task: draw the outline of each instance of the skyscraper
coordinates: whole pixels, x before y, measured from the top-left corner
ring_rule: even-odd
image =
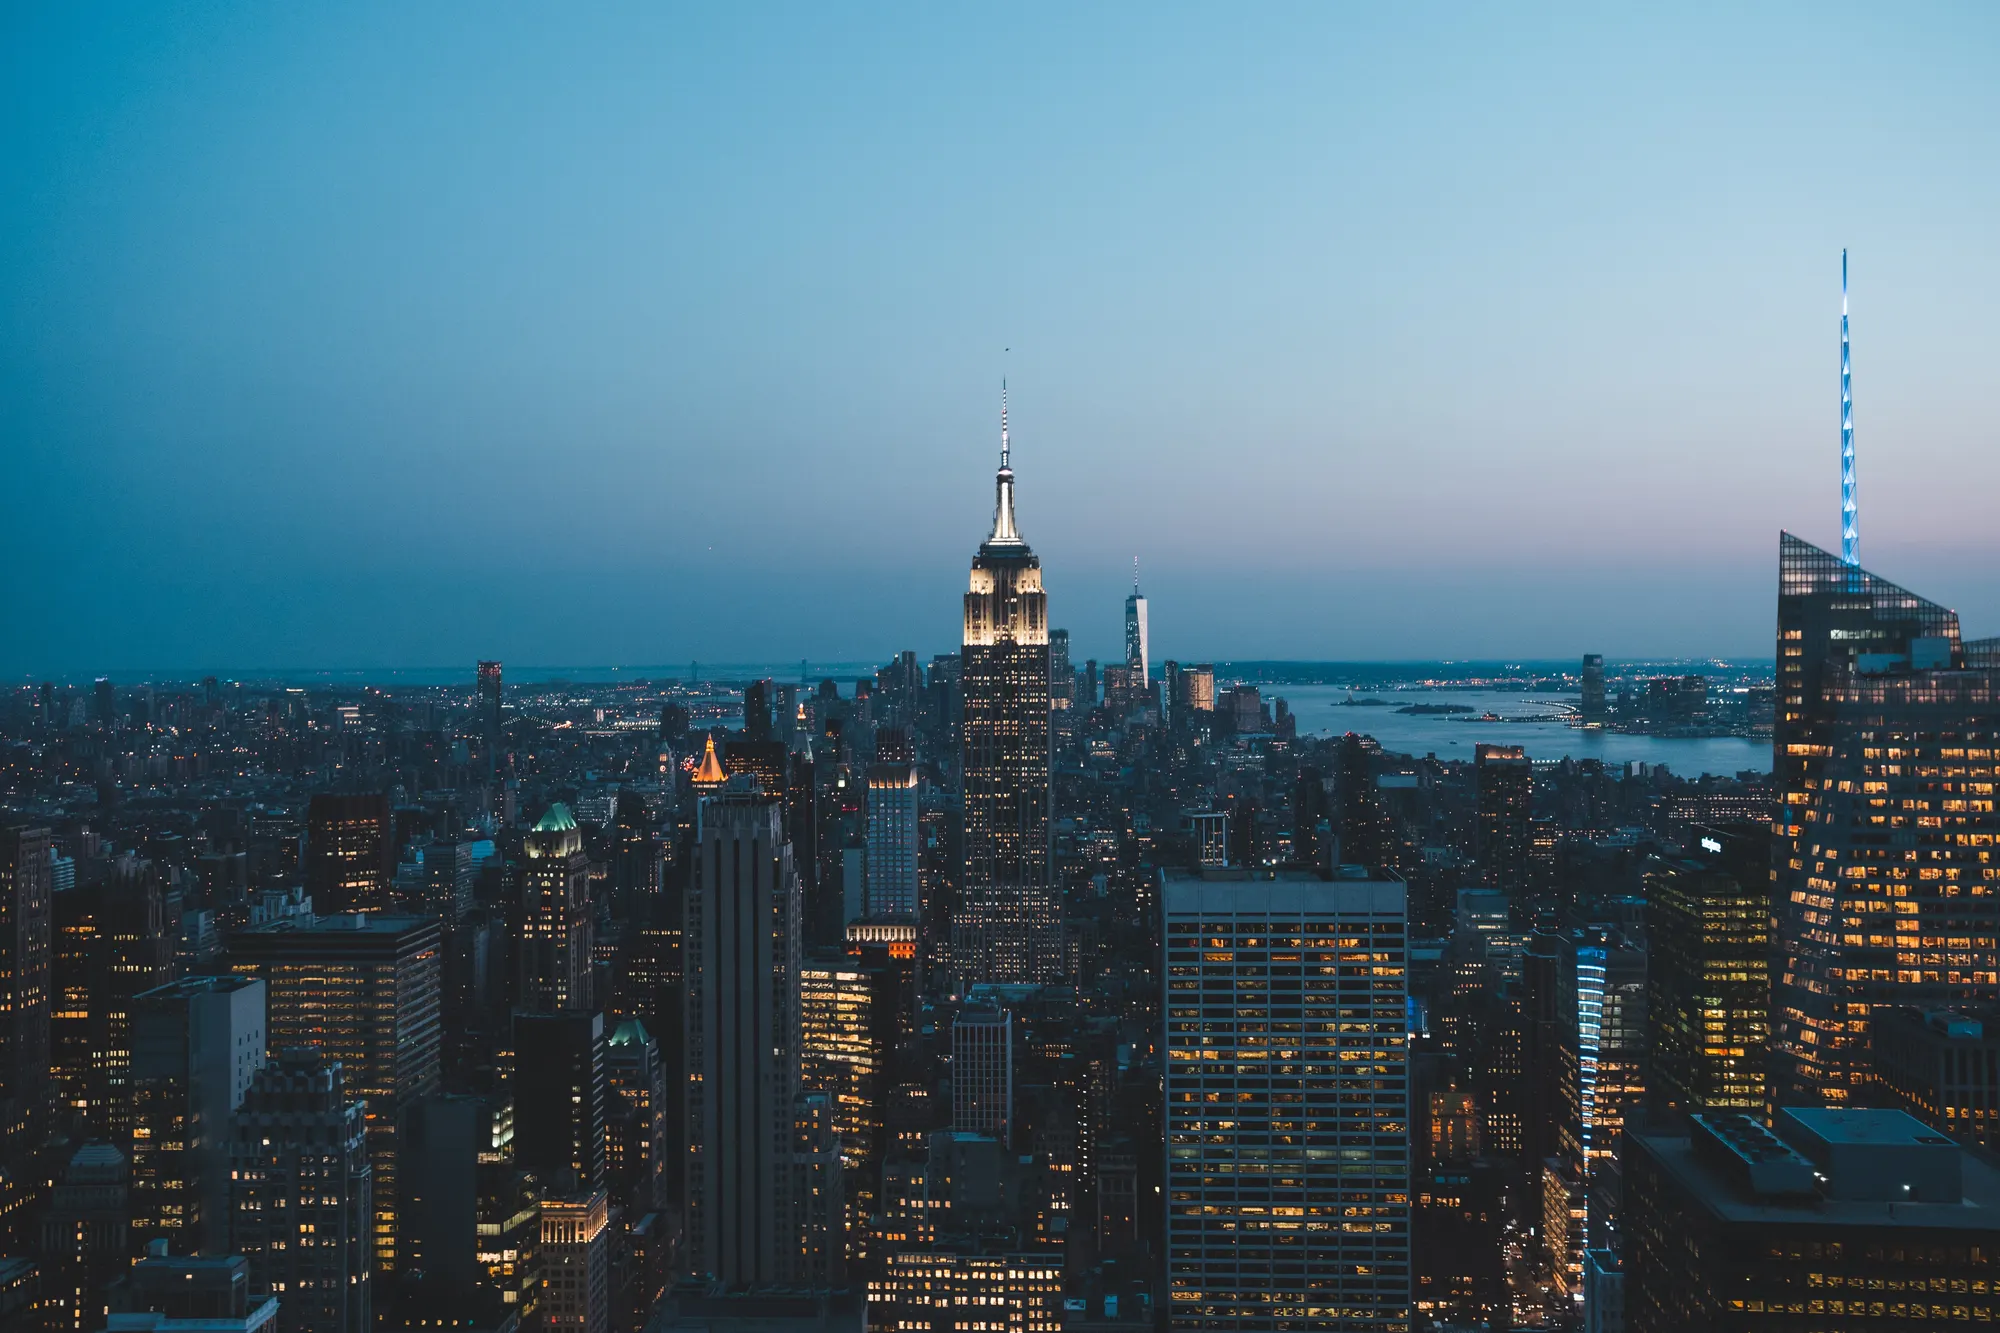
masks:
[[[1001,457],[992,530],[973,561],[965,602],[961,678],[964,703],[962,772],[965,858],[960,919],[955,923],[953,958],[965,981],[1045,982],[1061,972],[1061,928],[1050,880],[1050,761],[1049,629],[1040,563],[1016,528],[1006,409],[1003,390]]]
[[[1406,1330],[1410,1320],[1410,1154],[1406,1026],[1406,896],[1404,883],[1375,870],[1366,878],[1325,880],[1303,871],[1164,871],[1167,1172],[1167,1266],[1173,1329]]]
[[[863,913],[868,920],[917,920],[920,903],[918,865],[920,836],[918,799],[919,775],[916,766],[905,763],[875,763],[867,768],[866,892]]]
[[[994,1136],[1004,1143],[1010,1138],[1014,1116],[1014,1075],[1012,1015],[1001,1009],[975,1008],[962,1011],[953,1022],[951,1038],[952,1060],[952,1130],[959,1132]]]
[[[524,839],[521,890],[522,925],[518,956],[518,1008],[528,1013],[547,1013],[570,1009],[589,1009],[592,1004],[592,953],[594,922],[589,895],[589,858],[583,847],[582,835],[566,805],[553,804]]]
[[[395,909],[393,877],[395,866],[392,814],[387,796],[380,793],[352,795],[324,793],[313,796],[309,805],[305,859],[306,888],[317,912],[324,915],[354,912],[387,912]]]
[[[562,1198],[546,1198],[541,1202],[540,1243],[543,1285],[538,1311],[541,1327],[549,1333],[608,1333],[611,1301],[607,1194],[601,1189]]]
[[[1603,655],[1594,653],[1583,655],[1581,669],[1581,681],[1579,715],[1585,722],[1600,721],[1606,716],[1606,698]]]
[[[1125,602],[1125,662],[1131,674],[1131,686],[1136,691],[1143,692],[1150,683],[1148,671],[1149,649],[1147,600],[1140,590],[1138,576],[1138,562],[1135,556],[1133,587]]]
[[[441,1075],[441,928],[434,918],[379,914],[349,916],[286,918],[235,932],[229,941],[227,960],[235,973],[261,977],[267,986],[267,1029],[270,1048],[317,1047],[326,1058],[342,1063],[349,1095],[364,1099],[373,1175],[372,1237],[378,1273],[396,1268],[398,1127],[403,1107],[437,1089]]]
[[[560,1013],[518,1014],[515,1019],[514,1158],[518,1168],[533,1173],[547,1189],[563,1195],[595,1189],[605,1182],[607,1097],[606,1038],[602,1014],[572,1010]]]
[[[129,1111],[133,1224],[140,1240],[165,1237],[177,1252],[227,1253],[230,1242],[229,1154],[235,1114],[267,1056],[266,986],[254,977],[186,977],[140,994],[132,1004]]]
[[[805,1207],[794,1195],[795,1114],[800,1090],[799,998],[801,895],[777,797],[754,791],[712,791],[700,805],[696,871],[687,899],[685,937],[686,997],[687,1269],[731,1290],[795,1285],[805,1248]]]
[[[2000,966],[1994,903],[2000,892],[2000,868],[1991,863],[1993,785],[2000,775],[2000,671],[1964,668],[1956,615],[1784,533],[1781,537],[1778,716],[1773,755],[1783,797],[1774,859],[1779,968],[1773,990],[1774,1092],[1779,1103],[1849,1102],[1869,1076],[1867,1021],[1876,1005],[1936,1008],[1993,995]]]
[[[50,836],[46,828],[0,827],[0,999],[6,1007],[0,1013],[0,1172],[4,1172],[4,1194],[0,1194],[0,1225],[10,1224],[26,1196],[18,1191],[29,1184],[28,1155],[38,1148],[50,1114],[51,933]]]
[[[1477,778],[1477,854],[1482,884],[1506,893],[1518,903],[1528,890],[1531,847],[1532,803],[1532,765],[1521,747],[1481,744],[1474,749]]]
[[[1770,839],[1762,825],[1701,830],[1691,854],[1663,863],[1646,875],[1647,982],[1653,1101],[1684,1114],[1727,1111],[1756,1112],[1765,1106],[1771,988],[1769,971]]]
[[[489,660],[477,662],[478,711],[486,765],[487,781],[491,783],[497,778],[502,744],[502,662]]]
[[[309,1050],[287,1051],[257,1073],[237,1114],[227,1149],[232,1207],[229,1251],[248,1259],[252,1297],[279,1296],[278,1328],[285,1333],[372,1333],[371,1173],[362,1104],[348,1096],[340,1064]]]

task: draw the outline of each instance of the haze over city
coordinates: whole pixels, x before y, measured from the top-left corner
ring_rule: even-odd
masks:
[[[442,666],[488,655],[526,664],[853,659],[954,644],[968,538],[989,520],[1001,377],[1011,382],[1022,529],[1048,562],[1051,614],[1088,654],[1117,655],[1117,603],[1140,556],[1161,651],[1191,659],[1768,655],[1770,564],[1779,527],[1836,543],[1838,263],[1851,251],[1862,546],[1869,566],[1957,607],[1975,629],[2000,622],[1989,499],[2000,476],[1991,399],[2000,204],[2000,21],[1990,7],[1765,7],[1751,13],[1149,8],[711,12],[642,6],[570,11],[201,6],[8,12],[0,217],[0,433],[13,505],[0,537],[19,632],[0,638],[0,669],[18,677],[111,670]]]

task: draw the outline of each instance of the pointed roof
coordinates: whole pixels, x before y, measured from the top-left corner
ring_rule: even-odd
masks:
[[[571,812],[565,804],[558,802],[551,805],[534,827],[534,832],[563,832],[577,829],[577,825]]]
[[[1004,378],[1001,417],[1001,450],[1000,465],[996,475],[996,504],[992,532],[983,547],[1017,547],[1025,549],[1026,544],[1016,528],[1014,509],[1014,474],[1011,468],[1007,392]]]
[[[721,763],[717,754],[714,738],[712,734],[707,737],[705,754],[693,779],[694,783],[699,786],[719,786],[726,782],[728,776]]]

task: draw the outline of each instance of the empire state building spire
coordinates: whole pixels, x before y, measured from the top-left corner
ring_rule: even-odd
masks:
[[[1000,464],[996,477],[996,503],[993,527],[986,546],[1026,546],[1015,525],[1014,506],[1014,475],[1010,465],[1010,443],[1008,421],[1008,403],[1006,382],[1003,378],[1003,387],[1001,417],[1001,449]]]

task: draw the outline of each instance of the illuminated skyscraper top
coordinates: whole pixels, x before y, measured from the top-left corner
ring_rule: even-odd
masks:
[[[1851,393],[1851,369],[1849,331],[1847,251],[1842,249],[1842,308],[1840,325],[1841,347],[1841,382],[1842,542],[1841,553],[1843,561],[1850,566],[1858,566],[1858,524]]]

